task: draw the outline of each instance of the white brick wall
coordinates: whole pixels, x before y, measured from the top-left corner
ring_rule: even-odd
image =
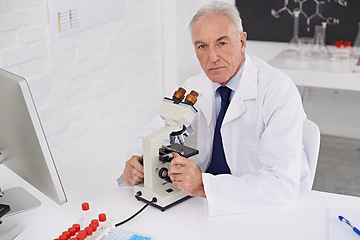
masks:
[[[161,42],[162,30],[160,22],[161,16],[160,0],[128,0],[124,1],[126,12],[126,16],[120,20],[54,41],[50,39],[49,31],[50,27],[46,0],[0,0],[0,66],[24,77],[28,80],[51,148],[56,151],[79,152],[103,156],[107,159],[122,159],[129,144],[134,138],[137,132],[154,116],[163,95],[162,84],[162,65]]]

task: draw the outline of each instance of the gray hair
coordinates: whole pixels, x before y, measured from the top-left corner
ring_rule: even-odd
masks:
[[[242,21],[240,17],[240,14],[236,6],[226,3],[219,1],[214,1],[201,7],[193,17],[189,25],[190,32],[192,32],[194,24],[199,18],[207,16],[225,16],[229,17],[236,26],[240,37],[240,35],[243,31]]]

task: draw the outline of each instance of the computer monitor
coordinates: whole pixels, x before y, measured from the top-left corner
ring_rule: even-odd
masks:
[[[67,199],[53,158],[41,124],[30,90],[28,83],[24,78],[0,68],[0,162],[28,182],[55,202],[61,204],[65,203]],[[41,205],[39,201],[22,188],[15,187],[15,188],[4,190],[4,196],[0,198],[0,203],[10,205],[11,210],[8,215]],[[0,181],[0,188],[3,187]]]

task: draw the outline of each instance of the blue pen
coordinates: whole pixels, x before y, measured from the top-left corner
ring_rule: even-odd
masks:
[[[360,230],[353,226],[348,220],[341,216],[338,216],[339,220],[346,223],[347,224],[353,229],[353,231],[359,235],[360,235]]]

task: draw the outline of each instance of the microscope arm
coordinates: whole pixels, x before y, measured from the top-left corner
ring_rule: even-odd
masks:
[[[155,189],[163,184],[164,180],[158,177],[157,169],[158,171],[165,165],[159,159],[159,150],[160,144],[164,139],[168,137],[171,132],[175,131],[179,131],[183,126],[168,126],[166,125],[161,128],[145,137],[144,136],[143,143],[143,148],[144,170],[144,186],[150,189]]]

